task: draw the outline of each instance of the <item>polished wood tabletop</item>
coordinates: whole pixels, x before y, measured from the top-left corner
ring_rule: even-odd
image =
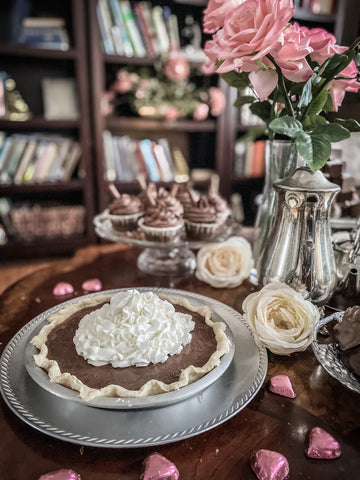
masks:
[[[304,352],[269,358],[268,373],[263,385],[251,402],[229,420],[208,431],[187,439],[155,447],[127,448],[108,448],[83,446],[54,438],[33,428],[15,415],[1,397],[0,404],[0,478],[6,480],[36,480],[43,474],[61,469],[72,469],[81,475],[81,480],[140,480],[143,461],[154,452],[159,453],[177,465],[181,480],[240,480],[257,478],[250,467],[250,458],[258,449],[267,449],[279,452],[287,458],[290,468],[289,479],[354,480],[360,478],[360,396],[329,375],[316,360],[311,348]],[[85,248],[76,253],[72,259],[61,260],[21,279],[6,289],[0,297],[0,353],[20,328],[38,314],[70,298],[85,294],[80,287],[85,280],[96,277],[101,279],[103,290],[128,287],[169,287],[198,293],[222,302],[240,312],[243,299],[256,288],[247,281],[241,286],[230,289],[216,289],[198,280],[195,275],[179,278],[146,275],[137,268],[136,261],[140,251],[136,248],[119,245],[103,245]],[[305,438],[312,427],[322,427],[340,443],[342,454],[337,460],[316,460],[307,458],[304,452]],[[271,393],[268,389],[268,380],[277,373],[289,375],[297,398],[292,399]],[[70,282],[75,288],[74,293],[65,297],[54,297],[53,288],[60,281]]]

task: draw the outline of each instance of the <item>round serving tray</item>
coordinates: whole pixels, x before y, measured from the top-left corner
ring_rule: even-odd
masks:
[[[86,403],[68,399],[48,391],[30,376],[26,367],[26,347],[35,330],[44,319],[36,317],[24,326],[7,345],[1,357],[0,370],[0,391],[9,408],[22,420],[34,428],[55,438],[82,445],[112,448],[153,446],[182,440],[204,432],[226,421],[246,406],[254,397],[260,388],[265,378],[267,370],[267,359],[266,350],[256,345],[250,328],[243,316],[228,306],[212,299],[195,293],[171,289],[153,288],[141,288],[175,297],[185,297],[195,305],[207,305],[213,310],[214,318],[224,321],[232,332],[234,348],[233,357],[230,364],[214,382],[185,398],[163,406],[154,406],[148,409],[137,406],[133,408],[97,408]],[[48,316],[59,307],[55,307],[47,312]],[[106,293],[114,293],[119,290],[114,290]]]
[[[360,394],[360,381],[344,364],[341,359],[341,351],[336,343],[323,344],[318,341],[320,330],[332,321],[341,322],[344,312],[341,312],[337,312],[321,320],[318,324],[315,331],[315,339],[312,346],[315,356],[324,369],[332,376],[348,388]]]

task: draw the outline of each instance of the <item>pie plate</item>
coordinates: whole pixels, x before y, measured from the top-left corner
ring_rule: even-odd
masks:
[[[142,397],[130,399],[98,398],[90,402],[81,401],[77,393],[56,384],[50,384],[46,374],[34,364],[32,357],[33,352],[30,340],[39,330],[49,316],[69,303],[76,302],[79,298],[73,299],[56,306],[31,320],[10,341],[3,352],[0,363],[0,391],[7,405],[19,418],[34,428],[53,437],[82,445],[112,448],[140,447],[170,443],[194,436],[213,428],[229,419],[242,409],[254,398],[264,381],[267,370],[267,359],[266,350],[258,347],[255,342],[250,327],[242,315],[225,304],[198,294],[179,290],[158,288],[139,288],[138,290],[165,294],[173,298],[184,297],[194,305],[205,305],[212,309],[214,321],[224,321],[227,326],[227,333],[231,343],[230,352],[224,356],[218,367],[193,384],[176,391],[149,397]],[[112,294],[120,290],[113,290],[101,293]]]

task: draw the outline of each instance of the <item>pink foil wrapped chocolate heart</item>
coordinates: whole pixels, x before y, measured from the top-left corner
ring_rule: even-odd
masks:
[[[296,396],[289,378],[287,375],[276,375],[271,378],[268,387],[270,391],[274,393],[279,395],[284,396],[291,398],[295,398]]]
[[[264,449],[259,449],[251,460],[251,466],[254,472],[259,480],[283,480],[289,473],[289,465],[287,460],[284,456],[277,452]]]
[[[102,285],[101,281],[97,278],[93,278],[87,280],[82,283],[82,289],[86,291],[99,291],[102,289]]]
[[[70,283],[64,282],[60,282],[56,284],[53,290],[53,294],[56,296],[60,296],[73,293],[74,292],[74,288],[73,287]]]
[[[341,454],[341,448],[339,443],[328,433],[324,430],[319,427],[315,427],[310,431],[308,436],[306,445],[305,450],[306,455],[310,458],[321,459],[333,459],[338,458]]]
[[[41,476],[38,480],[81,480],[81,476],[72,470],[66,469],[61,469],[61,470],[50,472]]]
[[[141,477],[142,480],[178,480],[179,476],[179,473],[174,463],[173,463],[163,456],[159,454],[155,453],[145,459],[144,464],[144,471]]]

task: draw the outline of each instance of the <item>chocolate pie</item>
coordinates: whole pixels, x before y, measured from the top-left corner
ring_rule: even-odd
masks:
[[[218,366],[223,355],[229,351],[230,343],[225,332],[226,326],[224,322],[213,322],[211,309],[206,306],[194,306],[185,298],[174,299],[164,295],[148,292],[146,310],[152,309],[152,298],[167,304],[167,315],[171,315],[172,325],[159,313],[161,326],[157,327],[158,319],[135,318],[138,307],[132,305],[134,295],[140,295],[137,290],[122,292],[128,302],[125,306],[114,300],[115,296],[102,294],[80,298],[78,302],[69,304],[48,318],[48,322],[30,342],[40,351],[34,357],[36,365],[42,368],[48,373],[50,380],[79,392],[82,399],[90,400],[96,397],[144,397],[179,389],[197,380]],[[168,348],[157,363],[146,359],[146,351],[157,358],[158,350],[162,350],[164,344],[174,346],[176,353],[166,354]],[[121,345],[121,335],[127,338],[122,344],[126,352],[118,353],[116,361],[107,356],[113,351],[114,342],[108,338],[116,338],[116,342]],[[116,313],[115,323],[119,321],[119,315],[125,317],[120,324],[110,325],[107,316],[112,308]],[[149,323],[150,333],[156,340],[139,339]],[[136,343],[140,345],[142,340],[144,347],[144,360],[135,346],[128,346]],[[91,357],[100,350],[104,350],[104,358],[100,359]],[[180,335],[183,335],[182,346],[174,345]],[[190,333],[182,326],[181,321],[190,328]],[[156,316],[159,309],[157,305],[153,309]],[[151,332],[158,327],[159,332]],[[149,348],[150,344],[158,347]],[[133,320],[137,322],[134,328]]]

